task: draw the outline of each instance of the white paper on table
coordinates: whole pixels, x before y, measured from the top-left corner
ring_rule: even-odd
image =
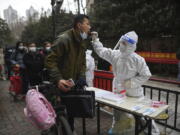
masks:
[[[136,105],[131,108],[134,112],[135,111],[142,109],[143,106],[144,108],[144,105]]]
[[[155,112],[157,110],[153,108],[148,108],[143,111],[143,115],[149,115]]]
[[[102,98],[102,96],[107,95],[113,93],[108,91],[102,90],[104,91],[95,91],[95,97],[100,98]]]
[[[121,95],[112,93],[113,92],[105,91],[97,91],[96,93],[95,91],[95,95],[97,98],[101,98],[109,101],[120,103],[121,103],[125,100],[124,99]]]

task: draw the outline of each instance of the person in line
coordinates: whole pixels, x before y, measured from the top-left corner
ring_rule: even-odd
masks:
[[[89,17],[85,15],[80,14],[75,17],[74,20],[73,28],[64,32],[63,34],[59,35],[58,39],[55,42],[51,50],[50,54],[46,57],[45,64],[45,65],[48,70],[50,74],[50,79],[56,84],[60,91],[65,92],[69,91],[73,86],[73,83],[68,79],[72,79],[75,81],[79,80],[80,84],[85,84],[86,82],[85,78],[86,64],[86,56],[85,52],[87,48],[88,45],[90,45],[90,41],[88,37],[88,35],[90,31],[91,26],[90,25]],[[74,130],[74,118],[70,117],[69,116],[68,120],[71,127],[72,131]]]
[[[43,54],[45,57],[50,53],[52,45],[50,42],[46,41],[44,44]]]
[[[26,87],[23,92],[23,94],[26,94],[28,89],[28,86],[34,86],[40,84],[42,81],[42,77],[41,77],[42,75],[41,74],[44,67],[44,59],[43,55],[38,52],[36,46],[36,44],[34,43],[30,43],[28,46],[28,53],[25,54],[23,58],[23,61],[26,67]]]
[[[26,78],[25,67],[23,60],[24,55],[28,52],[25,50],[24,43],[22,41],[18,41],[16,44],[15,50],[14,51],[11,56],[11,68],[13,69],[17,69],[15,68],[19,69],[19,74],[22,81],[18,81],[22,83],[20,85],[19,83],[21,90],[19,95],[18,96],[19,99],[23,98],[23,95],[21,95],[20,94],[23,94],[23,92],[25,88],[26,82],[25,83]],[[13,73],[10,75],[14,75],[16,71],[12,70]]]
[[[39,52],[44,56],[44,60],[45,58],[49,53],[50,55],[52,44],[50,42],[46,41],[45,43],[44,41],[44,46],[42,52]],[[48,70],[44,67],[42,74],[42,77],[43,81],[49,81],[50,79],[49,75]]]
[[[20,41],[19,40],[16,44],[16,47],[14,52],[12,53],[11,58],[11,64],[13,65],[17,64],[21,67],[20,68],[24,69],[25,67],[23,60],[23,58],[26,52],[24,47],[24,43]]]
[[[5,65],[4,57],[4,53],[3,48],[0,48],[0,79],[5,80],[6,80],[5,73],[5,68],[4,63]]]
[[[151,73],[143,57],[142,57],[136,53],[135,54],[136,47],[137,49],[138,36],[135,31],[131,31],[127,33],[121,36],[121,37],[117,44],[116,48],[120,48],[117,50],[113,50],[109,48],[103,47],[103,45],[99,40],[97,32],[92,32],[92,44],[95,51],[99,56],[107,61],[112,65],[114,78],[113,79],[113,92],[119,94],[123,92],[125,89],[126,93],[126,97],[127,96],[138,98],[142,98],[144,96],[143,92],[143,88],[140,86],[142,85],[151,77]],[[135,125],[134,118],[129,114],[121,111],[115,110],[114,111],[112,127],[109,131],[109,135],[115,134],[118,135],[126,134],[129,135],[134,134]]]
[[[92,50],[87,50],[86,53],[86,80],[87,84],[89,87],[93,87],[94,73],[95,67],[95,63],[94,58],[90,55],[92,54]]]
[[[11,58],[13,57],[11,57],[15,50],[15,48],[13,47],[6,47],[4,51],[5,66],[6,76],[7,79],[9,79],[11,74]]]

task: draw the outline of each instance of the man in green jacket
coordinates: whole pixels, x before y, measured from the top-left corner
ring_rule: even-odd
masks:
[[[77,80],[81,80],[81,81],[85,79],[86,63],[85,50],[86,52],[87,47],[90,43],[88,36],[91,26],[90,27],[89,17],[85,15],[79,15],[74,18],[74,21],[73,28],[67,31],[66,31],[61,35],[58,38],[51,49],[51,53],[46,57],[45,64],[46,67],[49,71],[50,77],[52,81],[56,84],[61,91],[66,92],[70,90],[73,85],[73,84],[70,80],[70,79]],[[73,118],[69,118],[69,122],[72,129],[73,131],[74,129],[74,120]]]

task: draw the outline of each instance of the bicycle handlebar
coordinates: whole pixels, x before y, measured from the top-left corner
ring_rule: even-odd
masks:
[[[53,94],[60,96],[62,95],[60,94],[64,92],[56,90],[57,88],[57,87],[54,83],[47,81],[43,81],[42,84],[36,85],[34,86],[30,86],[29,89],[37,89],[41,92],[46,95]],[[84,87],[86,86],[86,82],[85,84],[84,81],[80,80],[74,81],[75,83],[75,84],[71,89],[71,91],[84,91]]]

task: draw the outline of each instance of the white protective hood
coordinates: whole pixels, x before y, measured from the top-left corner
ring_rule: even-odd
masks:
[[[136,33],[134,31],[130,31],[132,32],[129,32],[124,35],[122,35],[119,41],[119,47],[120,51],[122,54],[122,56],[126,56],[132,54],[134,51],[135,53],[136,47],[136,45],[138,41],[138,37]]]

